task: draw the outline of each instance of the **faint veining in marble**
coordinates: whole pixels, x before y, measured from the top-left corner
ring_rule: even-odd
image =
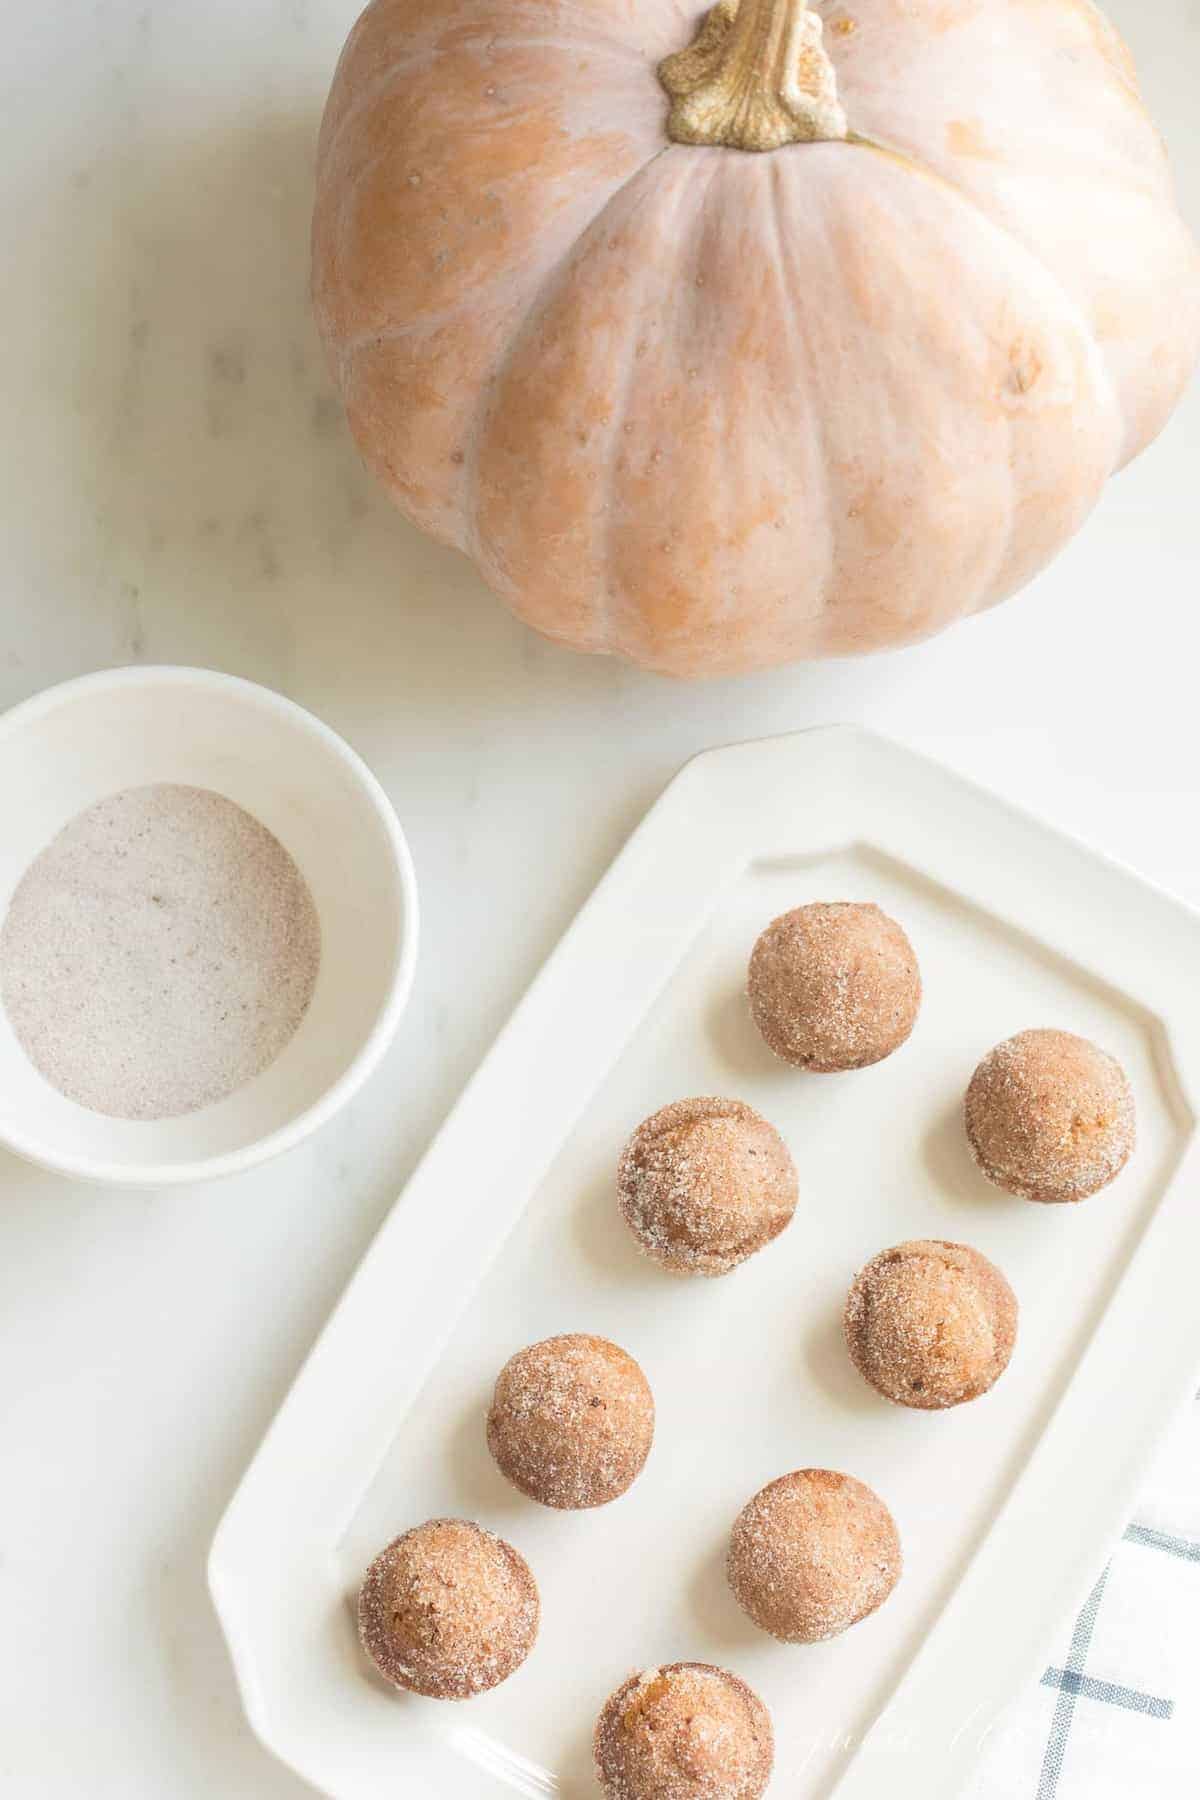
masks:
[[[118,451],[140,430],[144,416],[147,350],[150,340],[150,324],[143,311],[141,294],[137,283],[132,283],[130,289],[128,303],[129,321],[122,352],[121,370],[112,423],[114,449]]]
[[[210,436],[219,438],[231,435],[245,411],[243,391],[247,381],[247,350],[245,342],[236,335],[210,345],[206,355],[205,394],[207,425]]]
[[[126,581],[121,583],[121,593],[127,608],[127,623],[120,648],[133,661],[142,661],[146,652],[146,633],[141,590],[137,583]]]
[[[263,509],[256,508],[245,515],[238,528],[238,538],[248,546],[253,570],[266,581],[274,581],[280,576],[281,563],[274,539],[270,520]]]

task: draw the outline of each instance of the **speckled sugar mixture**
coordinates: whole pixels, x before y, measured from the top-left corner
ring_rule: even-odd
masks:
[[[158,784],[127,789],[90,807],[68,824],[30,866],[16,890],[0,932],[0,996],[19,1042],[40,1073],[65,1096],[90,1109],[119,1119],[154,1120],[184,1115],[230,1095],[268,1066],[294,1035],[310,1003],[320,962],[320,924],[309,888],[293,860],[273,834],[241,807],[216,792],[182,785]]]

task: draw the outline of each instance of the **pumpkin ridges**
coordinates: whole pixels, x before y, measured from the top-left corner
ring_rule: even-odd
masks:
[[[678,159],[696,155],[668,147],[657,163],[673,166],[664,183],[641,170],[610,202],[554,274],[515,340],[492,394],[481,437],[477,541],[483,570],[525,620],[540,629],[547,594],[557,613],[570,609],[575,633],[585,648],[641,654],[633,635],[639,625],[610,600],[605,572],[612,524],[612,493],[616,470],[632,448],[633,420],[629,417],[641,373],[636,332],[623,329],[630,300],[645,272],[631,266],[628,283],[612,284],[592,272],[590,258],[594,246],[625,240],[647,208],[664,219],[664,239],[687,238],[679,226],[681,208],[695,206],[695,182]],[[526,430],[538,430],[539,420],[523,410],[529,364],[560,368],[573,399],[561,427],[570,445],[561,457],[552,449],[547,453],[557,466],[555,496],[549,500],[536,472],[529,482]],[[527,513],[542,516],[548,536],[541,581],[531,587],[520,557],[514,564],[510,546],[525,542]],[[570,373],[587,362],[590,333],[613,342],[613,378],[602,390]],[[573,322],[572,309],[581,289],[591,298],[590,326],[579,330]],[[661,263],[664,284],[675,276],[674,254],[665,250]],[[572,480],[570,502],[563,500],[563,482]],[[559,635],[562,627],[547,626],[547,635]]]
[[[997,598],[1042,564],[1083,518],[1108,470],[1153,435],[1178,392],[1200,340],[1200,261],[1170,204],[1170,177],[1115,44],[1084,0],[865,0],[821,9],[853,139],[850,147],[806,146],[763,159],[715,150],[659,156],[665,110],[653,70],[658,56],[687,44],[697,1],[375,0],[342,63],[329,117],[345,129],[320,162],[313,290],[363,451],[421,523],[469,549],[515,608],[556,640],[608,647],[674,673],[716,673],[791,657],[908,641]],[[739,244],[708,311],[678,289],[697,275],[697,220],[657,244],[657,273],[596,250],[634,188],[651,206],[677,155],[698,155],[710,170],[769,160],[773,171],[747,233],[736,181],[719,174],[718,230]],[[411,62],[346,122],[345,104],[399,46]],[[505,135],[495,135],[493,71],[520,70]],[[597,20],[628,48],[613,55],[578,48]],[[587,281],[606,287],[607,323],[574,290]],[[649,347],[622,400],[622,371],[641,338]],[[771,325],[752,329],[753,300],[770,290]],[[410,172],[433,174],[417,201],[404,190]],[[597,362],[588,333],[612,339]]]
[[[422,57],[427,59],[429,52],[425,49],[397,62],[390,62],[340,109],[328,103],[323,114],[318,143],[318,162],[326,163],[335,155],[346,132],[384,102],[390,90],[409,74]],[[344,79],[340,66],[335,76],[331,99],[339,93]]]
[[[1182,221],[1134,193],[1111,195],[1108,203],[1115,242],[1130,243],[1135,233],[1117,231],[1115,217],[1123,197],[1127,205],[1149,207],[1158,241],[1154,280],[1145,277],[1143,284],[1169,322],[1170,351],[1154,356],[1141,339],[1130,344],[1118,327],[1106,331],[1103,302],[1089,308],[1060,275],[1062,256],[1050,260],[1019,226],[1023,209],[992,210],[970,188],[904,151],[854,135],[851,142],[903,163],[916,176],[942,183],[1030,257],[1040,269],[1051,275],[1101,357],[1113,401],[1122,421],[1121,440],[1115,452],[1110,473],[1118,471],[1145,448],[1164,426],[1192,374],[1200,351],[1200,253]],[[1062,234],[1069,234],[1072,208],[1064,208]],[[1121,374],[1121,357],[1131,357],[1133,366],[1125,379]],[[1099,246],[1091,239],[1088,252],[1095,265]],[[1089,184],[1081,182],[1080,203],[1087,203]]]
[[[483,38],[485,9],[463,0],[371,0],[350,31],[335,71],[323,121],[323,134],[336,134],[352,113],[356,116],[382,97],[375,84],[431,56],[446,37],[473,31]],[[558,0],[552,12],[538,0],[509,0],[502,10],[496,9],[493,39],[506,48],[568,48],[579,54],[612,54],[641,62],[646,54],[642,40],[648,25],[655,17],[662,17],[661,55],[673,48],[686,28],[683,18],[672,20],[670,8],[656,8],[637,20],[620,17],[618,10],[608,3],[574,6]]]
[[[943,453],[944,469],[930,473],[924,444],[909,477],[907,511],[890,500],[903,464],[894,464],[881,446],[854,465],[847,456],[854,449],[841,441],[838,410],[819,405],[814,409],[826,422],[823,451],[826,467],[838,476],[829,483],[830,569],[844,599],[847,585],[854,604],[825,610],[816,647],[820,654],[840,655],[928,637],[957,613],[978,610],[1008,549],[1012,530],[1011,425],[1004,420],[1005,449],[969,457]],[[913,315],[907,330],[902,312],[892,320],[886,295],[874,295],[874,248],[888,222],[883,191],[852,218],[835,207],[829,209],[839,235],[829,248],[829,259],[853,290],[863,329],[881,343],[927,331],[919,293],[912,292]],[[877,428],[882,432],[894,416],[902,420],[905,439],[917,439],[950,408],[946,422],[959,426],[972,398],[964,379],[962,396],[902,392],[894,406],[892,356],[884,354],[873,391]],[[953,511],[962,465],[991,470],[993,485],[977,509],[980,524],[959,529],[954,577],[945,575],[946,516]],[[904,558],[918,542],[929,569],[943,569],[940,584],[931,584],[926,572],[904,579]],[[959,366],[962,358],[932,351],[933,378]],[[929,220],[913,221],[914,234],[931,235]],[[899,158],[892,160],[907,181],[909,166]],[[938,499],[921,496],[927,481]],[[954,310],[964,312],[969,300],[964,294]],[[961,340],[968,336],[965,320],[958,328]],[[946,270],[940,278],[954,285]],[[898,455],[911,454],[906,443]]]
[[[927,635],[957,613],[987,606],[998,588],[1009,585],[1017,513],[1013,503],[1014,421],[1009,413],[993,411],[993,424],[1004,440],[991,448],[984,438],[971,453],[950,455],[934,490],[942,497],[906,526],[894,505],[887,505],[876,528],[877,549],[858,533],[857,519],[866,523],[903,476],[877,445],[873,482],[869,462],[855,485],[836,489],[831,514],[842,523],[833,557],[839,606],[825,615],[818,650],[825,655],[871,647],[870,638],[894,644]],[[1082,415],[1099,405],[1102,416],[1111,412],[1106,381],[1073,308],[1031,264],[1028,253],[980,217],[974,226],[985,233],[985,242],[960,249],[961,262],[944,267],[935,279],[945,284],[951,316],[965,323],[995,277],[989,273],[980,288],[974,264],[988,266],[987,242],[992,240],[1015,293],[1037,278],[1055,317],[1062,314],[1073,361],[1088,366],[1094,396],[1078,395]],[[864,321],[880,344],[898,346],[922,328],[919,309],[906,329],[902,311],[894,316],[871,286],[874,262],[865,247],[878,235],[863,203],[856,213],[846,206],[831,209],[846,236],[830,260],[844,286],[851,277],[851,255],[861,256],[864,300],[874,294]],[[986,504],[979,499],[962,514],[958,570],[952,577],[943,558],[947,516],[955,501],[960,462],[982,473],[992,467],[996,486]],[[931,340],[930,375],[945,370],[951,375],[944,395],[934,395],[931,417],[949,425],[974,404],[963,349],[934,356]],[[940,582],[923,592],[910,575],[891,576],[891,562],[907,540],[920,544],[930,570],[940,571]],[[836,435],[845,410],[828,391],[814,410],[835,433],[825,440],[824,461],[831,470],[845,467],[846,450]],[[1109,465],[1102,453],[1087,474],[1081,473],[1071,452],[1071,478],[1083,498],[1068,508],[1075,524],[1093,501]],[[921,437],[922,417],[911,388],[894,410],[906,438]],[[801,285],[806,271],[819,292],[827,287],[807,252],[794,251],[793,284]],[[886,423],[893,351],[883,352],[884,385],[875,390],[878,429]],[[1049,511],[1044,532],[1056,549],[1069,533]],[[927,236],[941,236],[935,221],[919,226],[915,214],[910,225],[915,247]],[[803,183],[793,164],[787,167],[796,210],[804,206]],[[968,204],[946,183],[938,201],[957,208]],[[789,248],[797,242],[795,220],[780,238]],[[1021,441],[1041,442],[1028,420]],[[931,474],[922,468],[914,494],[920,494]],[[850,355],[867,375],[861,346]],[[898,272],[905,266],[899,257],[887,257],[888,265]],[[1036,555],[1039,565],[1050,552],[1043,540]],[[827,346],[823,361],[831,366],[837,354]],[[994,380],[994,362],[978,371]],[[1039,495],[1046,482],[1036,479],[1031,490]],[[912,612],[914,594],[925,611]]]
[[[645,364],[631,362],[638,332],[623,331],[615,342],[613,383],[600,388],[586,372],[590,349],[613,324],[597,297],[619,292],[626,298],[615,318],[635,315],[641,294],[651,341],[656,318],[685,303],[697,318],[697,356],[703,356],[703,319],[720,311],[723,295],[695,292],[691,270],[700,266],[695,249],[705,183],[720,175],[722,159],[702,151],[670,151],[671,174],[642,191],[640,212],[614,219],[593,232],[541,322],[539,336],[525,341],[509,369],[510,388],[498,394],[481,487],[481,536],[490,550],[484,571],[501,580],[519,614],[553,635],[564,609],[588,620],[588,647],[596,645],[597,619],[588,619],[590,596],[611,570],[617,596],[609,645],[663,672],[683,673],[710,652],[714,633],[740,635],[739,608],[754,603],[751,576],[742,600],[727,604],[723,590],[688,597],[674,572],[682,555],[691,566],[706,550],[710,528],[661,541],[669,522],[650,508],[643,583],[631,590],[624,569],[626,553],[614,546],[614,532],[627,533],[623,515],[630,476],[640,484],[652,480],[657,455],[668,468],[673,446],[694,434],[687,368],[672,372],[673,395],[661,392],[664,377],[638,390],[623,419],[618,368],[648,368],[656,355],[651,342]],[[531,369],[558,368],[560,355],[569,359],[554,383],[576,398],[569,415],[596,410],[600,433],[584,452],[564,440],[555,398],[536,385],[523,400]],[[545,518],[547,531],[556,517],[563,521],[557,541],[529,554],[529,508]],[[769,594],[759,604],[760,636],[795,629]],[[663,246],[655,286],[646,281],[645,232],[656,228]],[[606,272],[607,261],[628,242],[628,268]],[[731,499],[715,540],[734,527],[736,501]],[[584,499],[596,487],[609,496],[606,507]],[[565,499],[563,482],[577,482],[576,497]],[[687,252],[682,262],[672,247],[677,242]],[[770,529],[773,504],[761,523]],[[704,389],[697,369],[694,394]],[[551,410],[538,417],[544,399]]]
[[[464,496],[468,538],[474,556],[482,562],[491,554],[479,531],[478,478],[479,452],[486,433],[492,395],[502,385],[506,370],[527,333],[534,330],[563,272],[593,231],[602,230],[605,217],[627,191],[669,147],[665,145],[653,153],[610,193],[585,226],[541,277],[533,290],[527,297],[488,385],[481,390],[477,407],[472,421]],[[600,640],[599,649],[605,646],[611,621],[607,619],[596,635]],[[603,612],[608,613],[608,594],[597,596]]]
[[[365,115],[382,105],[392,87],[423,67],[432,73],[437,44],[424,44],[392,63],[332,119],[328,109],[323,119],[317,156],[324,159],[336,155],[342,136],[352,126],[360,123]],[[506,33],[506,47],[521,50],[563,50],[564,44],[541,33]],[[598,38],[588,46],[588,55],[607,55],[641,65],[642,59],[632,46],[613,39]],[[572,37],[571,47],[582,47],[582,39]]]
[[[478,428],[473,459],[473,538],[477,557],[492,583],[507,595],[513,608],[538,630],[542,626],[524,610],[524,589],[513,581],[506,559],[504,531],[488,529],[485,519],[488,508],[480,500],[479,457],[490,436],[493,450],[503,441],[505,427],[504,412],[495,402],[514,366],[533,340],[552,327],[555,299],[594,239],[613,229],[614,215],[630,202],[632,190],[647,180],[649,168],[672,150],[666,144],[611,195],[568,251],[551,269],[523,317],[478,413]],[[622,628],[614,620],[608,588],[599,578],[590,589],[590,601],[580,601],[571,639],[590,651],[610,652],[622,644]],[[588,418],[588,428],[616,434],[623,427],[622,404],[606,404],[602,412]],[[584,608],[599,601],[602,622],[587,622]],[[590,559],[597,568],[604,562],[604,555],[598,540]],[[559,605],[569,604],[565,587],[559,594]],[[561,641],[561,628],[544,633]],[[635,361],[631,354],[627,361],[631,379]],[[580,407],[579,426],[586,416]]]
[[[646,615],[621,603],[620,590],[614,585],[618,563],[618,529],[620,456],[609,452],[606,469],[606,493],[599,560],[601,568],[608,572],[603,608],[604,626],[603,641],[607,649],[635,660],[652,649],[654,636],[652,620],[649,629]],[[621,439],[632,435],[630,414],[638,388],[640,347],[636,331],[627,333],[626,370],[618,402],[613,409],[613,443],[619,442],[615,430],[619,426]],[[714,161],[707,170],[698,170],[679,191],[679,207],[690,203],[696,221],[700,220],[717,167]],[[701,192],[700,174],[708,175]],[[598,222],[596,230],[603,231],[603,222]]]
[[[1118,250],[1119,270],[1090,236],[1080,249],[1090,257],[1090,292],[1069,291],[1062,270],[1072,259],[1064,253],[1041,259],[1087,317],[1091,334],[1106,364],[1124,419],[1123,440],[1114,459],[1113,470],[1121,468],[1149,444],[1166,423],[1191,375],[1200,349],[1200,256],[1181,220],[1163,217],[1162,210],[1127,195],[1124,208],[1115,196],[1108,217],[1124,241]],[[1078,227],[1067,206],[1059,249],[1069,245]],[[1127,277],[1128,257],[1140,263],[1141,278],[1135,285]],[[1148,241],[1145,228],[1152,223],[1153,231]],[[1080,182],[1080,199],[1087,197]]]
[[[537,239],[561,220],[576,236],[606,197],[654,152],[629,135],[614,132],[572,143],[558,132],[555,110],[549,104],[519,120],[503,119],[490,131],[454,141],[427,134],[424,110],[410,98],[404,127],[360,155],[351,168],[335,159],[319,175],[318,219],[323,188],[338,193],[337,215],[317,244],[317,257],[329,256],[341,269],[334,328],[342,338],[390,329],[400,312],[403,323],[444,314],[462,301],[467,287],[489,287],[521,279],[511,266],[514,238]],[[532,190],[549,184],[557,173],[563,197],[558,208],[532,206]],[[422,259],[412,253],[415,238],[428,247]],[[453,151],[455,161],[447,173],[441,163]],[[388,281],[378,281],[378,264],[385,264]],[[547,259],[539,243],[536,262]]]
[[[360,69],[370,69],[367,98],[346,88],[356,70],[345,52],[326,109],[318,160],[315,258],[336,260],[336,277],[323,296],[329,333],[344,338],[415,316],[441,312],[462,296],[464,254],[489,257],[488,281],[517,259],[508,240],[514,228],[533,238],[554,215],[572,216],[581,230],[590,216],[588,184],[600,200],[661,145],[661,96],[651,71],[629,46],[597,68],[575,42],[545,40],[546,8],[535,0],[429,0],[418,9],[410,0],[375,0],[352,34]],[[592,97],[583,107],[566,108],[563,97],[578,82],[584,58]],[[532,260],[536,273],[549,259],[540,249]]]
[[[1003,340],[1008,363],[1000,384],[1009,449],[997,465],[1007,471],[1003,534],[998,536],[990,567],[978,583],[971,611],[983,611],[1018,589],[1068,541],[1091,510],[1116,459],[1121,433],[1121,411],[1112,383],[1085,318],[1071,295],[1019,240],[979,209],[969,195],[916,164],[908,170],[940,186],[947,202],[967,209],[984,240],[996,243],[1012,273],[1014,288],[1030,300],[1030,318]],[[1045,463],[1044,433],[1018,432],[1052,374],[1046,349],[1059,342],[1070,358],[1070,384],[1057,403],[1073,430],[1069,441],[1052,424],[1049,445],[1065,444],[1060,459],[1072,481],[1059,489],[1059,505],[1051,505],[1047,479],[1054,465]],[[1032,302],[1037,296],[1043,309],[1041,320]]]
[[[847,38],[826,30],[852,132],[955,186],[1051,269],[1075,302],[1104,355],[1125,415],[1124,440],[1113,465],[1117,468],[1146,446],[1169,416],[1200,350],[1200,316],[1189,325],[1187,309],[1200,309],[1200,263],[1174,210],[1171,176],[1159,134],[1142,106],[1127,51],[1116,31],[1088,0],[1060,0],[1055,4],[1010,0],[1004,33],[996,35],[991,7],[954,3],[942,31],[931,37],[909,31],[881,33],[897,11],[891,0],[876,0],[869,13],[854,5],[862,27]],[[989,68],[989,81],[964,93],[953,77],[968,54]],[[1162,310],[1169,294],[1170,317],[1146,334],[1146,319]],[[1154,331],[1172,348],[1169,357],[1153,355]]]
[[[462,548],[469,546],[468,453],[479,399],[547,268],[569,250],[593,214],[654,149],[629,123],[622,76],[613,110],[627,120],[624,130],[573,139],[561,128],[557,79],[568,71],[571,59],[505,48],[481,64],[460,47],[433,61],[412,59],[334,147],[319,160],[313,238],[313,289],[316,312],[360,449],[400,504],[427,529]],[[498,88],[496,123],[509,133],[506,146],[477,122],[450,160],[439,84],[455,79]],[[530,101],[541,102],[546,137],[531,136]],[[413,243],[422,245],[425,264],[445,253],[441,278],[412,255]],[[556,219],[545,198],[555,180],[561,205]],[[651,71],[644,71],[644,85],[658,105]],[[504,156],[515,166],[505,175],[498,166]]]
[[[493,399],[495,423],[481,462],[483,568],[523,617],[558,634],[567,618],[589,649],[605,628],[594,590],[610,571],[616,588],[614,647],[655,669],[723,673],[801,654],[845,652],[927,635],[954,613],[983,605],[1012,580],[1014,522],[1038,561],[1058,546],[1092,503],[1109,467],[1117,423],[1103,370],[1067,298],[1028,253],[942,182],[922,181],[918,208],[909,196],[910,173],[901,162],[879,158],[880,174],[868,186],[849,174],[854,149],[827,145],[821,160],[724,159],[706,152],[672,152],[698,158],[713,180],[738,181],[720,197],[718,216],[729,242],[724,275],[697,246],[704,222],[699,200],[661,232],[677,247],[654,285],[643,246],[611,266],[604,234],[595,232],[568,272],[570,291],[556,293],[540,329],[508,363],[508,380]],[[694,422],[673,399],[669,415],[655,409],[686,380],[680,359],[655,350],[651,386],[631,416],[630,475],[617,474],[612,461],[626,448],[620,434],[621,365],[601,374],[592,348],[609,326],[590,295],[622,294],[620,318],[658,319],[670,347],[703,340],[673,296],[691,303],[691,269],[711,267],[710,319],[722,326],[707,347],[717,367],[750,371],[769,345],[808,403],[798,417],[804,462],[785,435],[794,401],[747,389],[732,415]],[[692,494],[720,495],[719,461],[695,457],[698,429],[726,469],[753,449],[758,471],[792,468],[791,488],[724,483],[732,499],[725,519],[694,516]],[[878,225],[866,196],[879,187],[890,198],[885,256],[902,229],[913,239],[904,268],[919,277],[909,299],[891,299],[873,284],[883,214]],[[747,241],[769,243],[755,208],[785,179],[789,203],[778,238],[787,256],[746,283],[734,224],[746,222]],[[899,463],[889,462],[884,445],[849,439],[839,365],[867,380],[874,368],[876,431],[892,420]],[[1014,299],[1011,333],[1023,332],[1047,368],[1040,388],[1001,394],[1012,339],[996,321]],[[603,391],[613,402],[608,431],[585,448],[576,449],[568,424]],[[964,214],[955,263],[936,270],[926,248],[940,239],[943,207]],[[776,295],[769,313],[745,343],[737,310],[767,289]],[[799,470],[834,471],[860,451],[861,472],[840,474],[828,502]],[[951,336],[929,340],[928,366],[910,350],[937,303]],[[941,466],[928,464],[925,432],[954,427]],[[1024,469],[1021,490],[1046,496],[1019,516],[1013,501],[1013,468]],[[1084,454],[1062,433],[1061,416],[1087,420]],[[661,476],[648,480],[651,452],[660,421],[666,434]],[[588,514],[591,484],[612,489],[607,515]],[[678,584],[673,547],[682,531],[689,578]],[[805,362],[787,342],[789,322],[805,329]],[[836,549],[821,549],[826,517],[839,520]],[[800,420],[809,412],[833,433],[825,442]],[[841,313],[804,295],[842,293]],[[915,369],[943,371],[923,393]],[[839,234],[825,243],[823,217],[836,220]],[[776,512],[786,525],[781,539],[770,536]],[[846,205],[844,184],[854,180],[855,206]]]

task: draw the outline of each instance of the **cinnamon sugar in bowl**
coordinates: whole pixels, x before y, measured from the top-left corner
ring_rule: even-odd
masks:
[[[0,790],[6,798],[0,841],[0,1144],[33,1162],[80,1179],[146,1188],[196,1181],[245,1169],[301,1141],[355,1093],[390,1043],[410,990],[417,947],[417,891],[408,848],[385,793],[354,751],[323,723],[286,698],[252,683],[200,668],[134,667],[86,676],[42,693],[0,717]]]

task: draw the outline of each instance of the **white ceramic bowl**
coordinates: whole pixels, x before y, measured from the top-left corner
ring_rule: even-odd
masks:
[[[192,1182],[243,1170],[297,1144],[347,1101],[377,1064],[395,1030],[411,988],[417,951],[418,905],[411,856],[386,794],[355,751],[315,717],[269,689],[220,673],[181,667],[134,667],[90,675],[47,690],[0,717],[0,919],[28,865],[70,819],[98,800],[133,785],[167,782],[211,788],[248,810],[277,836],[309,883],[320,919],[323,955],[312,1002],[300,1027],[278,1058],[253,1080],[217,1104],[178,1118],[146,1123],[108,1118],[65,1099],[29,1063],[0,1005],[0,1142],[23,1157],[62,1173],[97,1182],[144,1186]]]

